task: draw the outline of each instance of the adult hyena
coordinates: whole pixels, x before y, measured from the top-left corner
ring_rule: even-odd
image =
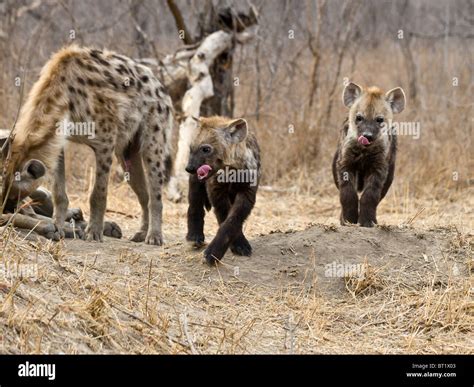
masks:
[[[393,113],[399,113],[405,108],[405,94],[401,88],[392,89],[385,94],[377,87],[363,88],[353,83],[349,83],[345,88],[343,94],[343,104],[350,109],[341,132],[337,150],[334,157],[332,166],[334,181],[340,193],[340,200],[342,207],[341,224],[350,223],[358,223],[364,227],[371,227],[377,223],[376,216],[376,210],[379,203],[385,196],[393,180],[397,147],[397,141],[396,134],[389,130],[389,123],[393,120]],[[360,201],[357,192],[361,192]]]
[[[255,136],[248,132],[247,122],[243,119],[230,119],[218,116],[206,118],[200,118],[198,132],[191,145],[189,159],[186,171],[191,174],[189,181],[189,192],[188,227],[187,240],[198,246],[204,245],[204,224],[205,208],[209,209],[213,206],[219,225],[219,229],[215,237],[205,250],[204,255],[208,263],[212,264],[222,259],[229,246],[232,252],[238,255],[250,256],[252,252],[251,246],[243,233],[243,224],[254,207],[260,174],[260,151]]]
[[[53,197],[54,201],[54,221],[59,230],[63,229],[68,203],[65,187],[64,148],[65,140],[85,144],[92,148],[96,157],[96,175],[94,187],[90,199],[91,215],[86,234],[87,240],[102,241],[104,215],[106,207],[108,179],[113,153],[120,160],[129,177],[129,183],[138,197],[143,212],[140,231],[132,237],[133,241],[144,241],[149,244],[162,245],[162,198],[161,194],[170,153],[169,146],[173,121],[171,100],[150,69],[128,58],[109,51],[85,48],[72,45],[57,52],[44,66],[22,109],[12,137],[4,151],[7,155],[4,167],[4,194],[7,200],[14,201],[26,196],[37,187],[46,171],[54,171]],[[77,159],[75,167],[81,167],[81,161]]]

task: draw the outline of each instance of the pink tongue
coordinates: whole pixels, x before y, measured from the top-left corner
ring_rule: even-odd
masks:
[[[361,135],[358,139],[358,143],[364,145],[368,145],[370,144],[369,140],[365,137]]]
[[[197,175],[199,180],[201,180],[207,177],[207,176],[212,169],[209,165],[205,164],[204,164],[197,169]]]

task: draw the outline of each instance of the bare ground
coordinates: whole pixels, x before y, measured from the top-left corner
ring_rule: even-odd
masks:
[[[394,193],[382,204],[379,218],[380,226],[370,229],[337,226],[338,205],[334,196],[310,196],[301,194],[262,192],[246,230],[254,249],[252,258],[233,256],[229,251],[221,265],[213,269],[202,262],[202,252],[194,250],[184,242],[186,204],[165,204],[165,247],[156,247],[108,238],[101,244],[74,240],[63,243],[25,240],[24,236],[8,229],[1,234],[3,250],[2,257],[9,270],[0,279],[0,352],[5,353],[474,353],[474,302],[472,296],[473,274],[472,195],[463,195],[466,201],[440,202],[435,199],[401,201]],[[136,230],[138,209],[135,202],[126,200],[130,192],[120,184],[111,198],[109,217],[120,223],[127,238]],[[15,263],[37,270],[21,278],[15,271]],[[215,219],[208,215],[207,236],[209,241],[216,229]]]

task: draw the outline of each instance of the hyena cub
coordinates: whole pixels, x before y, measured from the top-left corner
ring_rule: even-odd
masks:
[[[243,119],[230,119],[216,116],[199,119],[198,132],[191,145],[189,160],[186,171],[191,174],[189,181],[189,199],[187,240],[194,243],[198,247],[204,245],[204,225],[205,207],[208,211],[213,206],[219,225],[219,229],[215,237],[205,250],[204,255],[209,265],[222,259],[228,248],[237,255],[250,256],[252,252],[251,246],[243,233],[243,224],[249,215],[255,203],[260,174],[260,151],[255,136],[249,132],[247,122]]]
[[[342,207],[341,224],[350,223],[358,223],[364,227],[371,227],[377,223],[376,216],[377,206],[386,194],[393,180],[397,147],[397,141],[396,134],[389,130],[394,113],[399,113],[405,108],[405,96],[402,88],[394,88],[385,94],[377,87],[363,88],[353,83],[349,83],[345,88],[343,94],[343,104],[350,109],[341,132],[337,150],[333,160],[332,170],[335,183],[340,193],[340,200]],[[357,192],[361,192],[360,201]]]
[[[9,201],[17,201],[36,189],[46,171],[53,171],[54,223],[62,232],[68,206],[68,200],[65,188],[64,145],[66,140],[87,145],[94,151],[96,159],[96,170],[95,183],[90,199],[91,214],[86,233],[87,240],[102,241],[104,215],[106,208],[108,177],[114,153],[129,176],[128,182],[138,197],[142,210],[141,229],[131,240],[158,245],[162,244],[162,198],[161,194],[170,153],[169,146],[173,120],[171,99],[150,69],[124,56],[108,51],[80,47],[73,45],[58,51],[44,66],[23,107],[11,140],[3,150],[5,156],[3,193]],[[82,167],[80,159],[74,167]]]

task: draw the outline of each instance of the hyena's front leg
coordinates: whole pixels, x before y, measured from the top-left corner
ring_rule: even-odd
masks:
[[[46,221],[34,218],[30,216],[18,213],[14,214],[2,214],[0,220],[0,226],[3,226],[7,224],[12,224],[15,228],[22,229],[26,231],[30,231],[49,239],[57,241],[61,238],[58,229],[53,222],[49,219]],[[62,237],[64,239],[64,231]]]
[[[208,263],[211,264],[221,260],[231,243],[232,243],[243,236],[242,232],[243,224],[251,212],[255,201],[254,199],[255,193],[239,192],[236,196],[235,200],[231,207],[225,220],[221,223],[216,236],[206,249],[204,255]],[[219,214],[220,208],[216,205],[215,210],[219,220]]]
[[[148,208],[149,198],[147,183],[144,172],[141,154],[138,152],[134,152],[130,154],[129,165],[129,177],[128,182],[138,198],[142,211],[140,230],[133,235],[130,240],[134,242],[144,242],[148,231],[149,216],[149,212]],[[125,163],[123,168],[126,168]]]
[[[52,192],[53,194],[53,201],[54,207],[53,220],[56,227],[61,238],[64,238],[65,235],[64,230],[64,224],[66,219],[69,202],[68,197],[66,191],[65,172],[64,153],[64,149],[60,155],[58,161],[57,167],[55,173]]]
[[[376,210],[381,198],[382,189],[386,177],[386,173],[374,173],[366,177],[364,184],[364,190],[361,196],[360,203],[360,213],[358,219],[359,224],[364,227],[372,227],[377,224],[376,215]]]
[[[189,184],[188,197],[189,205],[187,215],[187,223],[188,229],[186,237],[186,241],[192,242],[195,247],[200,247],[204,245],[205,236],[204,235],[204,226],[205,208],[207,200],[207,193],[205,184],[199,182],[196,175],[191,175],[189,178]]]
[[[96,175],[94,187],[90,199],[90,210],[91,214],[89,223],[86,229],[86,239],[89,241],[103,241],[103,224],[107,201],[107,193],[108,181],[112,160],[112,148],[104,148],[95,150],[96,162]]]
[[[358,217],[358,196],[355,187],[354,180],[354,176],[351,172],[342,170],[340,173],[339,180],[340,202],[342,207],[341,218],[340,220],[342,225],[346,223],[357,223]]]

